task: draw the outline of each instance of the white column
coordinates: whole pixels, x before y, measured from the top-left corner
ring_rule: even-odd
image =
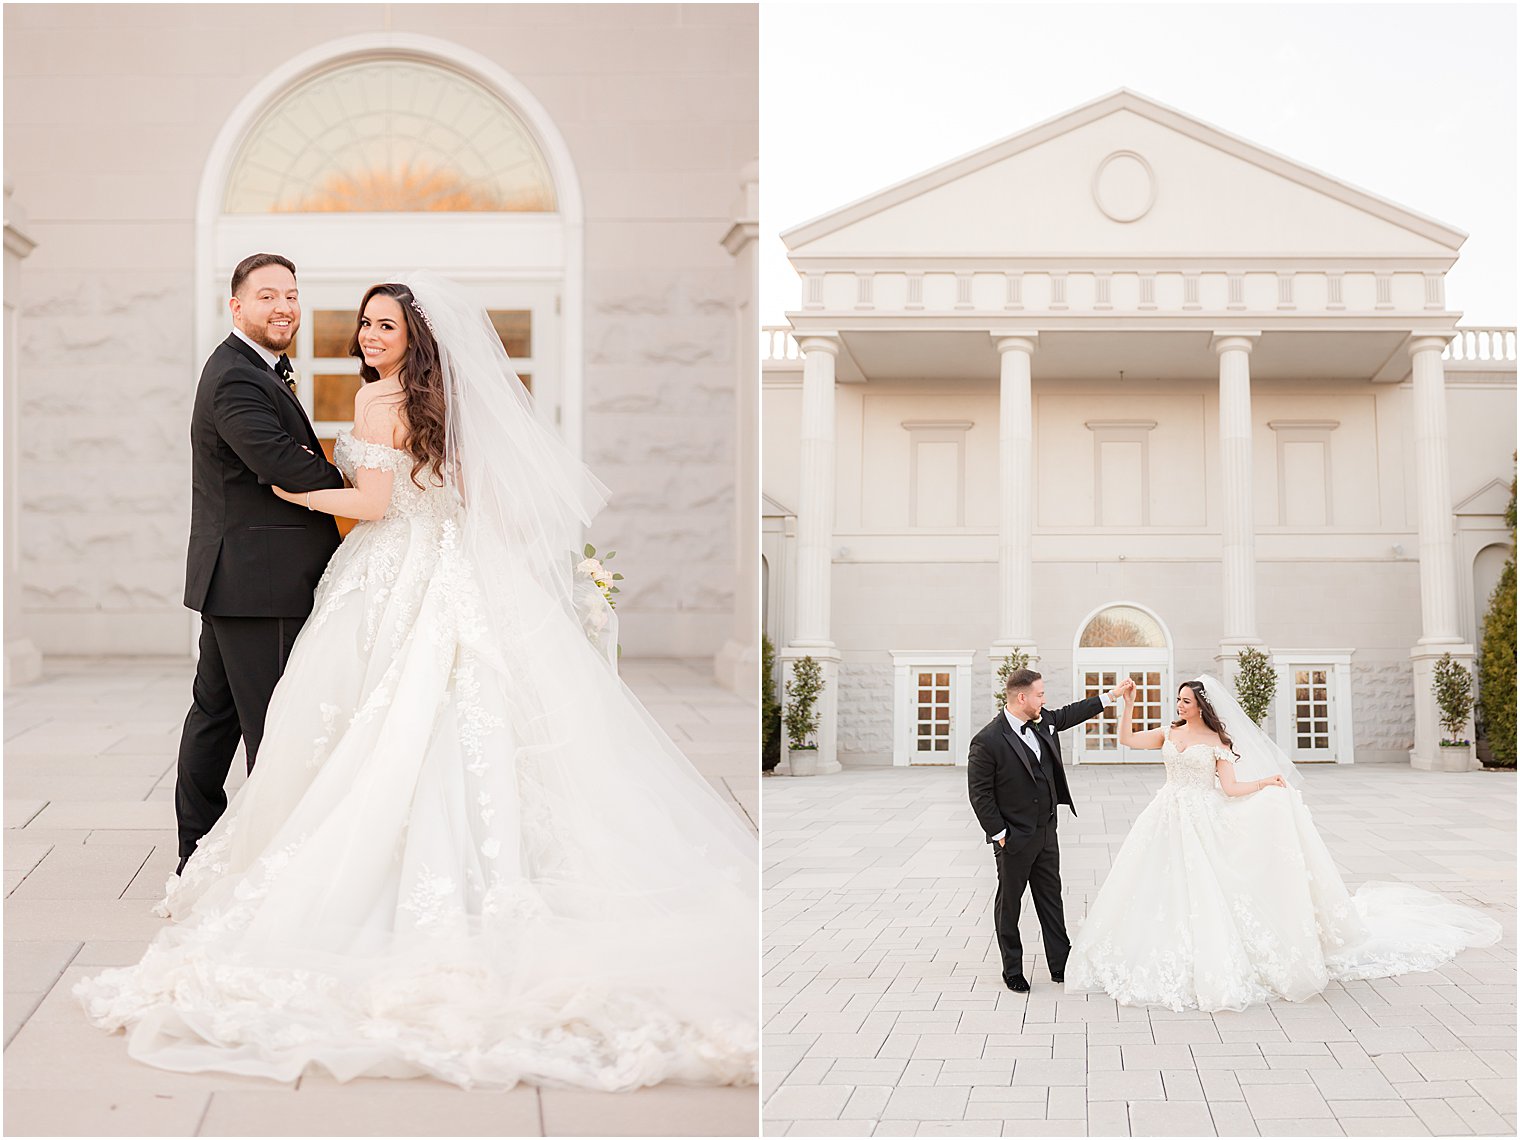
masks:
[[[1415,742],[1410,754],[1412,766],[1423,769],[1446,769],[1457,752],[1439,748],[1442,733],[1433,687],[1435,663],[1445,652],[1470,671],[1473,667],[1474,647],[1461,641],[1457,613],[1457,584],[1447,431],[1447,414],[1442,353],[1450,333],[1415,334],[1408,343],[1412,362],[1413,397],[1412,406],[1420,560],[1421,635],[1411,652],[1414,690]],[[1464,736],[1473,739],[1470,721]]]
[[[1000,359],[999,416],[999,530],[998,553],[998,635],[989,652],[993,686],[1001,659],[1016,649],[1029,654],[1032,663],[1038,656],[1033,630],[1032,536],[1035,494],[1033,456],[1032,357],[1038,342],[1037,331],[1010,335],[993,334]]]
[[[1223,630],[1218,661],[1233,662],[1243,647],[1259,645],[1256,628],[1252,434],[1249,357],[1259,332],[1216,334],[1210,344],[1219,361],[1219,440],[1222,523]]]
[[[17,368],[19,349],[20,264],[36,246],[23,231],[25,222],[13,205],[11,186],[4,186],[4,350],[3,373],[4,411],[4,687],[39,680],[42,670],[42,654],[25,634],[21,597],[21,552],[18,533],[21,509],[20,484],[20,452],[21,426]]]
[[[757,306],[758,162],[745,168],[741,193],[734,209],[734,222],[721,244],[736,259],[735,306],[737,357],[734,469],[735,504],[732,512],[735,558],[733,622],[730,635],[714,660],[715,677],[727,688],[750,697],[758,693],[760,620],[759,599],[759,460],[758,449],[760,348]]]
[[[833,530],[835,511],[835,368],[840,346],[837,333],[813,333],[797,337],[804,361],[800,453],[801,466],[797,518],[797,548],[793,636],[780,658],[787,663],[786,675],[790,677],[790,662],[809,655],[821,664],[825,687],[819,703],[818,773],[838,772],[836,733],[839,653],[832,640],[830,627]]]

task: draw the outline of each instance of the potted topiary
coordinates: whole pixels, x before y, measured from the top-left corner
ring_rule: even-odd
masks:
[[[825,687],[820,666],[809,654],[793,662],[791,678],[785,684],[786,704],[783,716],[783,724],[787,739],[791,772],[793,776],[815,775],[818,767],[816,733],[819,726],[820,716],[815,707],[819,696]]]
[[[1240,652],[1235,683],[1236,694],[1242,708],[1255,724],[1259,727],[1267,712],[1276,690],[1278,676],[1267,654],[1253,647],[1246,647]]]
[[[1446,735],[1439,741],[1437,771],[1469,771],[1473,766],[1473,751],[1471,741],[1460,736],[1473,709],[1472,673],[1446,653],[1435,663],[1433,687],[1439,712],[1439,720]]]

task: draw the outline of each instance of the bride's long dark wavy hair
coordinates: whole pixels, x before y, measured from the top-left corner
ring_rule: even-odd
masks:
[[[1185,688],[1191,691],[1199,707],[1204,724],[1218,735],[1223,745],[1233,753],[1233,744],[1224,727],[1223,722],[1207,697],[1202,681],[1196,680],[1183,681],[1178,690]],[[1180,727],[1186,723],[1184,719],[1177,719],[1172,724],[1173,728]]]
[[[363,297],[347,353],[360,361],[360,377],[365,384],[380,380],[379,373],[366,362],[359,344],[359,328],[369,301],[376,295],[391,297],[398,302],[406,320],[407,343],[400,370],[402,385],[401,419],[407,434],[405,448],[414,458],[411,480],[419,487],[418,474],[426,468],[431,468],[431,478],[440,486],[443,482],[441,472],[446,459],[446,395],[439,348],[410,289],[404,284],[385,283],[372,286]]]

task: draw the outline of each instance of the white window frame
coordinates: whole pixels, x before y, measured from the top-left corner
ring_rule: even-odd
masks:
[[[952,717],[950,737],[950,762],[955,766],[965,766],[968,762],[967,750],[974,729],[971,723],[974,651],[912,650],[895,650],[891,652],[894,667],[893,742],[893,766],[909,766],[913,764],[917,704],[914,695],[916,687],[912,680],[912,672],[920,668],[952,671]]]
[[[1355,650],[1282,649],[1271,652],[1271,661],[1278,674],[1274,720],[1275,740],[1294,763],[1328,763],[1325,759],[1307,758],[1300,762],[1295,755],[1293,717],[1294,701],[1292,671],[1297,668],[1325,668],[1331,689],[1333,717],[1332,733],[1333,763],[1350,764],[1355,762],[1354,728],[1351,687],[1351,660]]]

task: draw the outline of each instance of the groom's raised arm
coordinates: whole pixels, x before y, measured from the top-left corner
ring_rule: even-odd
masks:
[[[997,808],[994,788],[995,762],[982,745],[974,740],[969,748],[968,777],[969,799],[974,812],[989,841],[1006,829],[1007,825]]]
[[[213,406],[218,433],[262,482],[299,493],[340,487],[344,486],[342,474],[321,455],[311,453],[283,426],[264,386],[252,379],[240,377],[235,372],[224,377],[215,392]]]
[[[1077,701],[1057,709],[1044,709],[1041,719],[1050,719],[1057,731],[1064,731],[1093,717],[1100,715],[1111,702],[1106,693],[1101,696],[1096,696]]]

